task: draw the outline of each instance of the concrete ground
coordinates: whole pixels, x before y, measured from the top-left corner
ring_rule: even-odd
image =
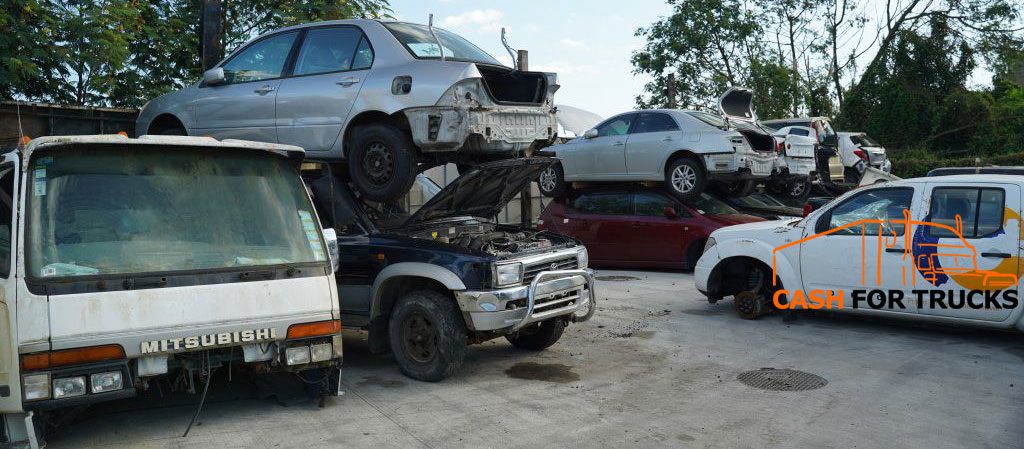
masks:
[[[1024,336],[1019,334],[922,326],[829,315],[805,315],[787,324],[777,314],[749,322],[736,318],[731,299],[710,306],[693,287],[692,275],[675,272],[600,271],[599,276],[629,276],[632,280],[598,281],[600,309],[592,321],[570,327],[560,343],[540,354],[516,350],[502,339],[471,347],[465,365],[455,377],[440,383],[422,383],[403,377],[388,357],[368,355],[364,333],[347,333],[343,397],[330,399],[322,410],[311,404],[284,407],[241,388],[217,388],[188,438],[180,437],[194,409],[195,396],[178,402],[132,401],[91,410],[50,439],[50,448],[251,448],[390,447],[407,448],[680,447],[1009,448],[1024,447]],[[801,370],[823,377],[828,384],[816,390],[787,392],[761,390],[737,381],[738,374],[767,367]]]

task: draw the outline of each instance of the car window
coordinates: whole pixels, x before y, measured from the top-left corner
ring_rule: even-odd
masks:
[[[432,34],[431,29],[424,25],[399,22],[384,22],[383,25],[417,58],[441,59],[441,48],[443,49],[445,59],[472,62],[478,62],[490,65],[501,66],[502,64],[490,55],[457,34],[435,27]],[[438,48],[438,41],[442,45]]]
[[[725,120],[721,116],[697,111],[685,111],[686,114],[716,128],[723,128],[727,126]]]
[[[329,27],[327,28],[315,28],[308,31],[304,39],[295,64],[294,75],[304,75],[333,72],[350,70],[363,34],[355,27]]]
[[[854,225],[833,233],[837,235],[859,235],[863,233],[867,235],[878,235],[880,223],[883,227],[884,234],[898,236],[904,233],[903,210],[909,210],[913,194],[913,188],[886,188],[866,191],[853,196],[844,201],[831,210],[828,215],[828,229],[834,229],[853,224],[861,220],[869,220],[860,225]]]
[[[808,136],[810,135],[810,131],[806,129],[802,128],[794,127],[790,129],[788,134],[793,135],[804,136]]]
[[[855,134],[850,136],[850,139],[855,145],[863,147],[880,147],[881,145],[875,141],[864,134]]]
[[[663,195],[646,192],[634,193],[633,200],[635,215],[642,216],[654,216],[663,217],[665,207],[672,207],[676,212],[679,217],[690,217],[689,213],[684,209],[680,208],[673,200]]]
[[[6,165],[0,169],[0,277],[6,278],[9,277],[11,270],[11,251],[13,216],[13,211],[14,169],[13,165]]]
[[[633,127],[632,134],[655,132],[674,131],[680,130],[673,118],[667,114],[661,113],[642,113],[639,117],[635,126]]]
[[[362,37],[356,51],[352,66],[352,70],[358,70],[371,68],[374,57],[374,53],[366,37],[362,35]]]
[[[573,209],[586,214],[602,214],[625,215],[630,214],[630,202],[629,195],[625,193],[599,193],[595,194],[584,194],[574,200],[572,204]]]
[[[820,139],[821,143],[834,145],[838,142],[838,137],[831,125],[828,121],[818,121],[818,127],[820,131]]]
[[[628,131],[632,122],[636,116],[636,114],[629,114],[613,118],[601,124],[597,127],[599,137],[625,135]]]
[[[256,81],[281,77],[290,51],[298,32],[290,32],[269,37],[255,43],[243,50],[221,66],[224,71],[226,83],[239,83]]]
[[[1002,189],[988,188],[935,188],[932,193],[931,204],[931,222],[945,225],[956,229],[956,216],[960,216],[963,228],[963,238],[975,238],[987,236],[999,231],[1002,227],[1005,199],[1005,194]],[[955,237],[955,233],[947,229],[939,227],[929,227],[928,231],[931,236],[940,237]]]

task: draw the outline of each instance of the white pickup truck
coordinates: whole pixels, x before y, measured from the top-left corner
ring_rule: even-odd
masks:
[[[1018,297],[1022,247],[1021,209],[1024,179],[1016,175],[958,175],[893,181],[850,191],[802,219],[753,223],[724,228],[713,232],[694,271],[695,286],[713,302],[734,294],[738,315],[752,319],[776,309],[807,308],[887,316],[946,323],[1024,330],[1024,310]]]
[[[136,139],[112,135],[43,137],[0,158],[0,443],[40,446],[42,414],[56,414],[73,407],[135,396],[158,376],[172,376],[193,392],[216,367],[246,362],[253,372],[299,371],[307,381],[321,383],[321,395],[336,391],[342,354],[338,295],[333,276],[330,232],[324,232],[298,173],[304,151],[292,146],[196,137],[146,136]]]

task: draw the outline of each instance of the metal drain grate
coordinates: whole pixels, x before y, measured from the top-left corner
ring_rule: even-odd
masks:
[[[605,276],[595,276],[595,280],[615,282],[630,281],[640,280],[639,278],[631,276],[611,275]]]
[[[746,385],[765,390],[780,391],[804,391],[822,388],[828,384],[827,380],[819,376],[809,373],[796,370],[786,369],[763,368],[759,370],[745,372],[738,375],[737,379]]]

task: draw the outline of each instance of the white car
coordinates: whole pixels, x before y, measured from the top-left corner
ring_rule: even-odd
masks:
[[[607,119],[577,138],[546,149],[561,161],[542,173],[538,181],[541,193],[550,196],[560,196],[575,182],[664,182],[673,195],[683,200],[699,196],[711,181],[725,194],[737,196],[749,194],[757,183],[772,178],[795,178],[806,180],[807,171],[790,174],[785,156],[778,153],[775,139],[758,124],[752,104],[753,93],[749,89],[733,87],[719,98],[719,114],[688,110],[657,109],[626,112]],[[792,145],[788,152],[798,157],[793,160],[793,166],[806,165],[809,169],[813,164],[797,164],[797,159],[813,159],[813,145],[810,141]]]
[[[821,135],[813,127],[794,125],[780,128],[772,134],[777,138],[781,145],[788,136],[791,141],[797,137],[809,139],[814,147],[814,151],[818,153],[822,156],[827,155],[828,159],[827,164],[828,178],[834,182],[844,182],[844,168],[843,159],[840,157],[839,152],[822,140]],[[817,171],[816,161],[812,158],[811,163],[813,166],[811,170]]]
[[[1021,205],[1024,182],[1020,176],[998,175],[961,175],[892,181],[851,191],[801,219],[752,223],[723,228],[713,232],[694,270],[695,286],[713,302],[734,295],[737,314],[750,320],[778,308],[809,308],[960,324],[1024,330],[1024,309],[1018,301],[1021,242]]]
[[[886,150],[883,146],[862,132],[838,132],[839,152],[842,159],[843,166],[847,168],[854,169],[859,165],[866,164],[871,167],[878,169],[886,173],[891,173],[891,161],[888,160]]]

